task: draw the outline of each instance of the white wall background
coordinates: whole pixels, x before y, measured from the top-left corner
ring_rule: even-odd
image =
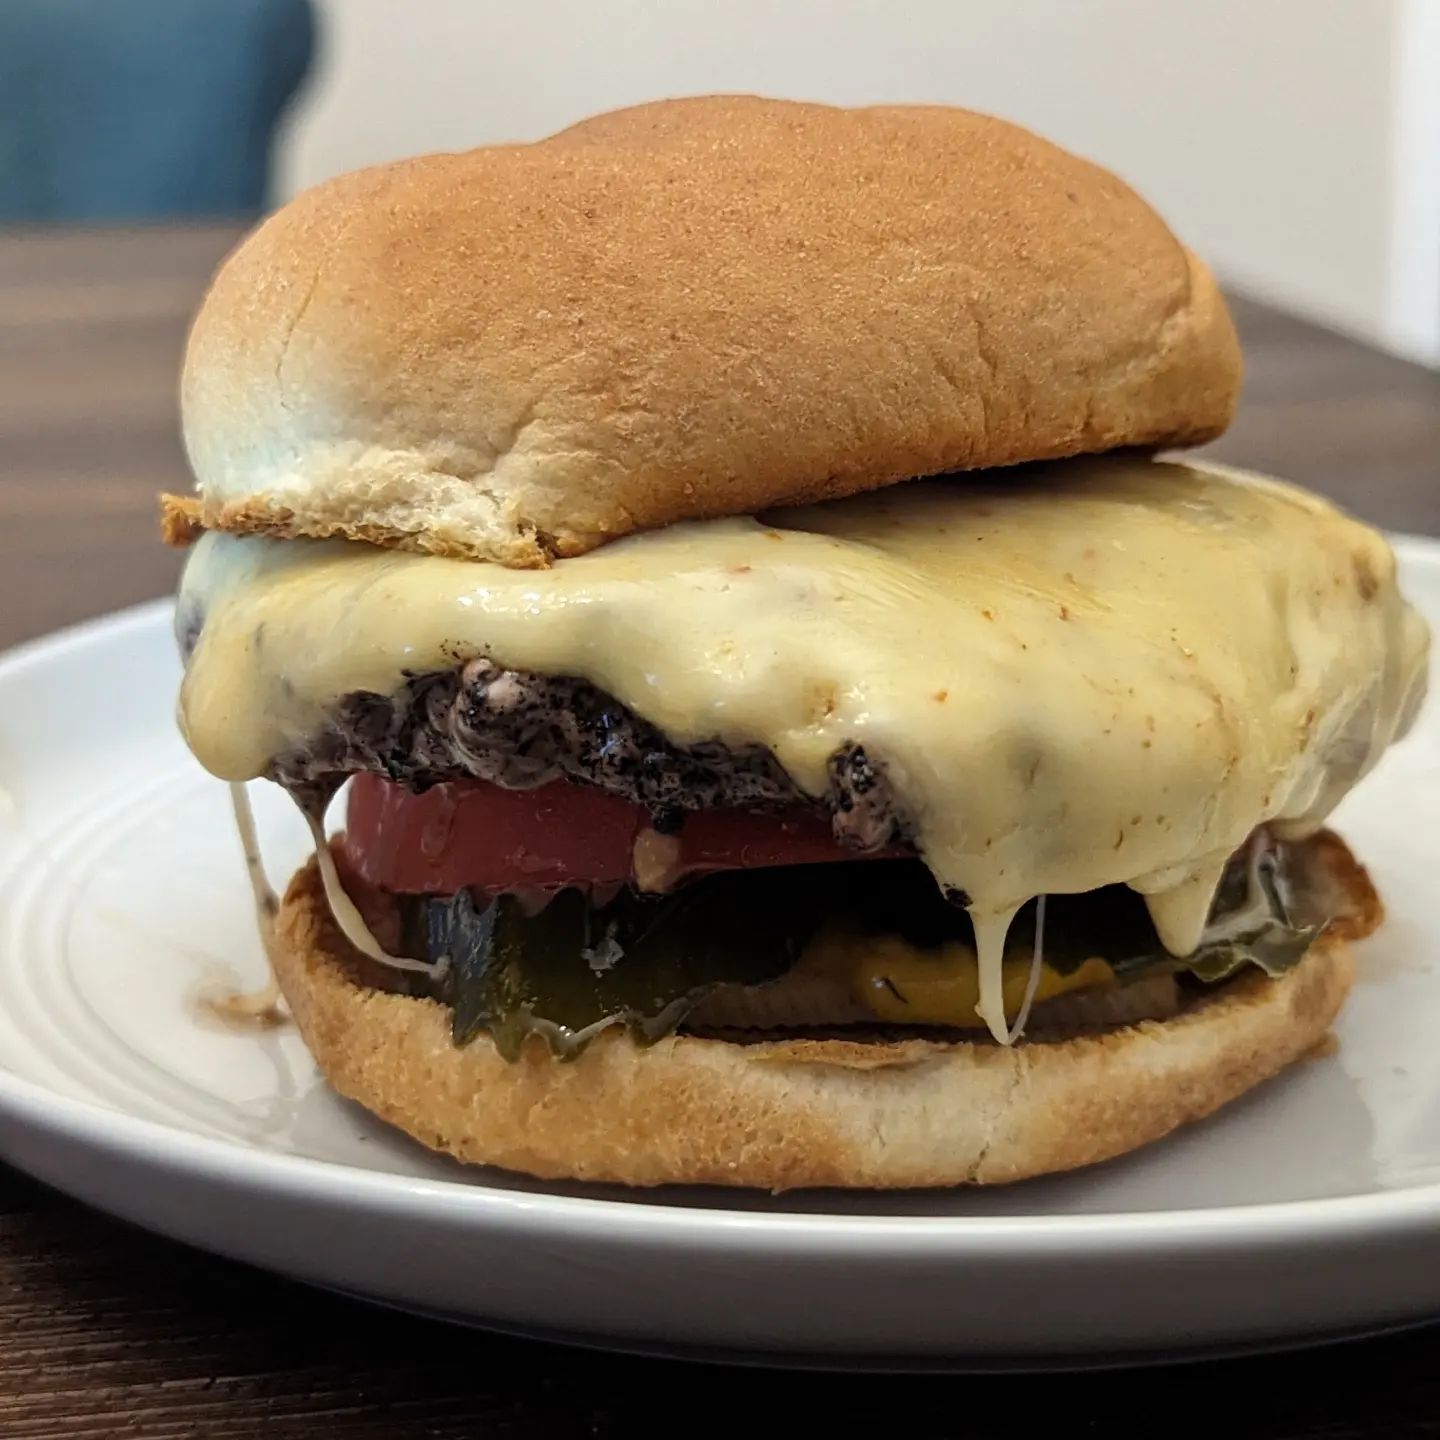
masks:
[[[881,0],[321,0],[326,46],[319,74],[291,129],[282,158],[282,187],[288,192],[345,169],[407,153],[537,137],[597,110],[663,95],[729,90],[838,101],[916,100],[960,103],[1018,120],[1114,168],[1142,190],[1233,286],[1406,353],[1440,362],[1440,0]]]

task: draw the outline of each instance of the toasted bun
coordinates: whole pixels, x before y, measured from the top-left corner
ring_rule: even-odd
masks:
[[[1241,369],[1233,327],[1211,276],[1142,200],[1111,174],[1003,121],[945,107],[842,108],[724,96],[661,102],[600,116],[541,142],[422,157],[339,177],[302,195],[261,226],[223,266],[193,327],[183,375],[183,430],[202,498],[171,502],[168,533],[182,539],[196,525],[288,535],[342,535],[438,553],[535,566],[643,527],[843,495],[919,475],[1127,447],[1194,444],[1215,437],[1231,419]]]
[[[513,1065],[483,1035],[461,1049],[451,1043],[448,1010],[438,1003],[367,989],[354,979],[353,953],[334,926],[312,861],[291,882],[279,916],[274,957],[280,985],[309,1047],[333,1087],[430,1147],[460,1158],[540,1176],[633,1184],[708,1183],[782,1189],[818,1186],[890,1188],[1005,1182],[1091,1164],[1135,1149],[1219,1108],[1304,1055],[1326,1034],[1352,982],[1347,940],[1378,924],[1381,907],[1367,876],[1337,838],[1325,836],[1319,854],[1347,912],[1287,976],[1273,981],[1258,972],[1228,982],[1175,1018],[1062,1041],[1027,1042],[1013,1049],[971,1042],[781,1039],[741,1043],[679,1035],[642,1050],[617,1030],[602,1033],[575,1061],[557,1062],[537,1042]]]

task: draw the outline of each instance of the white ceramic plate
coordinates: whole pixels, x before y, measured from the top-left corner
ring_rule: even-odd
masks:
[[[37,1176],[100,1207],[199,1246],[369,1298],[498,1327],[635,1348],[847,1364],[967,1366],[1072,1363],[1293,1342],[1440,1316],[1440,780],[1440,722],[1435,707],[1339,816],[1388,898],[1391,920],[1362,950],[1362,977],[1338,1027],[1338,1045],[1213,1119],[1139,1155],[1080,1175],[985,1193],[751,1196],[718,1191],[630,1192],[548,1186],[443,1162],[326,1092],[294,1032],[240,1033],[205,1019],[204,993],[264,974],[225,792],[190,760],[171,722],[178,676],[164,604],[155,604],[39,642],[0,661],[0,1153]],[[304,853],[304,830],[274,787],[253,786],[271,873],[282,879]],[[1400,542],[1408,591],[1440,628],[1440,545]]]

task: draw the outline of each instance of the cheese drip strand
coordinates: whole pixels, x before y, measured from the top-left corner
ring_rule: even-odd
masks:
[[[255,991],[232,991],[212,998],[207,1002],[214,1011],[228,1019],[272,1022],[279,1017],[279,1005],[282,997],[271,954],[274,938],[274,927],[279,905],[278,897],[269,883],[263,867],[253,814],[245,784],[233,782],[228,787],[253,899],[258,931],[267,964],[266,983]]]
[[[268,952],[270,935],[279,907],[278,896],[269,882],[263,865],[253,813],[245,783],[231,782],[228,787],[262,939]]]
[[[311,832],[317,863],[328,905],[339,929],[353,947],[368,958],[397,970],[429,976],[433,981],[443,978],[445,967],[443,963],[433,964],[391,954],[382,947],[346,891],[340,878],[323,827],[323,815],[318,815],[301,806],[301,811]]]
[[[1046,898],[1043,894],[1037,898],[1034,944],[1029,974],[1023,999],[1015,1025],[1008,1033],[1004,1043],[1012,1043],[1022,1036],[1033,1005],[1042,970],[1044,957],[1044,934]]]

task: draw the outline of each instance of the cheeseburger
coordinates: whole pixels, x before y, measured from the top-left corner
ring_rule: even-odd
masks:
[[[183,376],[184,433],[199,493],[165,499],[168,537],[191,546],[178,605],[184,734],[201,764],[226,781],[273,780],[296,800],[316,843],[270,920],[270,954],[287,1006],[334,1089],[439,1151],[539,1176],[650,1184],[897,1187],[1002,1182],[1098,1162],[1159,1138],[1280,1072],[1323,1038],[1352,980],[1347,942],[1378,924],[1381,901],[1325,817],[1408,725],[1424,688],[1427,631],[1396,591],[1394,557],[1379,534],[1292,485],[1155,453],[1212,439],[1231,419],[1241,373],[1235,333],[1210,273],[1120,180],[1014,126],[954,108],[822,106],[713,96],[602,115],[541,142],[424,157],[344,176],[306,193],[268,220],[223,265],[193,326]]]

